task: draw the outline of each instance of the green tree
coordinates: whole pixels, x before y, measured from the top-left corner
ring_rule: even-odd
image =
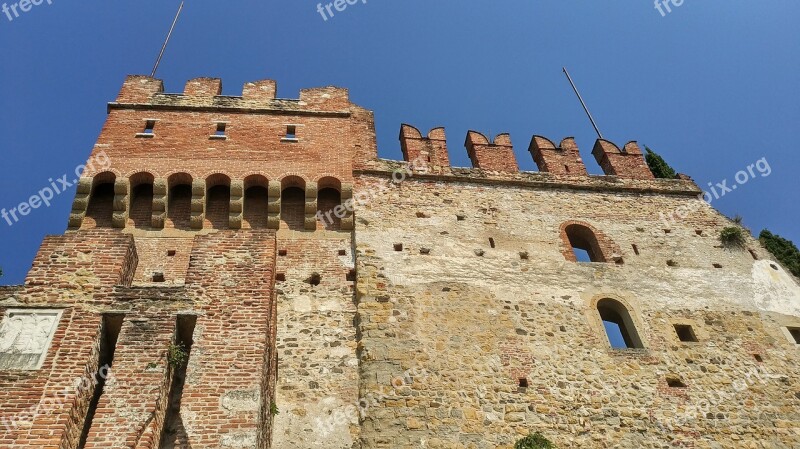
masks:
[[[791,241],[772,233],[765,228],[760,234],[759,239],[763,246],[776,257],[776,259],[780,262],[795,276],[800,277],[800,251],[796,245]]]
[[[651,171],[656,178],[675,179],[677,175],[676,171],[658,154],[652,151],[649,147],[645,146],[646,154],[645,159]]]

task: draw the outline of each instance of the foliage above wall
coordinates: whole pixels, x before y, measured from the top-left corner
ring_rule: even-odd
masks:
[[[795,244],[791,241],[772,233],[765,228],[760,234],[759,239],[763,246],[769,251],[795,276],[800,277],[800,251]]]
[[[646,154],[645,159],[651,171],[656,178],[675,179],[677,175],[676,171],[658,154],[652,151],[649,147],[645,146]]]

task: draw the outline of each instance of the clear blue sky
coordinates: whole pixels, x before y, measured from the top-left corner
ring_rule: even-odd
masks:
[[[694,177],[701,186],[733,178],[735,173],[765,156],[773,170],[769,177],[758,177],[712,204],[728,215],[741,214],[756,233],[764,227],[799,242],[797,201],[800,131],[800,1],[687,0],[663,18],[651,1],[525,0],[489,1],[439,0],[372,0],[354,5],[325,22],[311,0],[244,0],[230,1],[190,0],[159,73],[168,91],[181,92],[185,80],[200,76],[223,77],[224,94],[239,95],[243,82],[267,78],[277,79],[280,97],[296,98],[301,88],[333,84],[349,87],[354,101],[376,112],[380,156],[400,159],[398,133],[401,122],[412,123],[425,131],[435,126],[447,126],[451,156],[456,165],[469,166],[463,143],[468,128],[490,133],[510,132],[523,170],[536,170],[526,147],[534,133],[556,139],[575,135],[591,173],[600,173],[590,153],[595,137],[560,69],[568,65],[607,138],[621,144],[634,139],[658,151],[677,169]],[[130,2],[48,0],[12,21],[0,14],[0,106],[2,165],[0,208],[14,207],[86,159],[105,119],[105,103],[114,99],[126,74],[148,74],[179,1],[145,0]],[[6,272],[0,283],[21,283],[45,234],[63,233],[75,190],[71,190],[12,226],[0,220],[0,265]]]

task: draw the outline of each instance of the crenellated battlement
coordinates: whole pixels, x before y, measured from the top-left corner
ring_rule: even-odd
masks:
[[[277,99],[277,83],[273,80],[262,80],[245,83],[240,96],[230,96],[222,95],[222,80],[218,78],[201,77],[190,80],[186,83],[182,93],[169,93],[164,91],[164,84],[162,80],[142,75],[131,75],[126,78],[115,102],[109,104],[109,108],[127,108],[144,106],[158,108],[209,108],[225,110],[243,110],[250,111],[257,110],[298,112],[302,111],[317,112],[333,112],[348,113],[351,106],[348,89],[331,86],[305,89],[301,91],[298,99]]]
[[[573,137],[564,137],[557,146],[550,138],[534,134],[529,145],[529,151],[540,172],[567,178],[586,177],[590,176],[582,159],[578,146]],[[465,147],[473,168],[501,177],[520,172],[509,133],[500,133],[492,140],[482,133],[471,130],[466,135]],[[605,175],[623,179],[653,180],[654,178],[637,143],[633,140],[620,149],[615,143],[600,138],[596,142],[592,153],[603,171]],[[449,158],[444,128],[433,128],[425,138],[418,129],[408,124],[402,124],[400,134],[400,138],[404,161],[411,162],[421,157],[431,165],[431,171],[437,173],[453,172],[452,167],[448,167]],[[685,175],[679,179],[692,181]]]

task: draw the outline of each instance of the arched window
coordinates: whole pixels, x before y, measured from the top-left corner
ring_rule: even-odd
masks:
[[[569,224],[564,228],[563,233],[571,251],[571,256],[567,259],[579,262],[607,262],[607,259],[602,250],[594,231],[587,226],[579,224]]]
[[[110,172],[105,172],[95,176],[86,215],[87,219],[84,223],[86,227],[112,227],[113,207],[115,192],[114,184],[117,176]]]
[[[129,216],[130,222],[134,227],[141,228],[146,228],[150,227],[152,223],[153,197],[153,188],[154,176],[148,173],[138,173],[130,178],[131,192],[130,214]]]
[[[626,307],[618,301],[609,298],[600,300],[597,304],[597,309],[606,332],[609,342],[613,348],[622,349],[642,348],[644,347],[636,329],[635,325]]]
[[[192,177],[185,173],[176,173],[169,177],[168,182],[169,187],[168,200],[168,214],[167,227],[171,227],[177,229],[190,229],[192,190]]]
[[[281,211],[281,229],[304,230],[305,214],[305,180],[296,176],[290,176],[282,180]]]
[[[243,211],[243,228],[248,229],[262,229],[267,227],[268,211],[268,179],[259,175],[254,175],[246,178],[243,185],[245,189]]]
[[[206,220],[206,224],[215,229],[228,229],[230,221],[230,178],[224,175],[219,174],[208,178],[207,183]]]

